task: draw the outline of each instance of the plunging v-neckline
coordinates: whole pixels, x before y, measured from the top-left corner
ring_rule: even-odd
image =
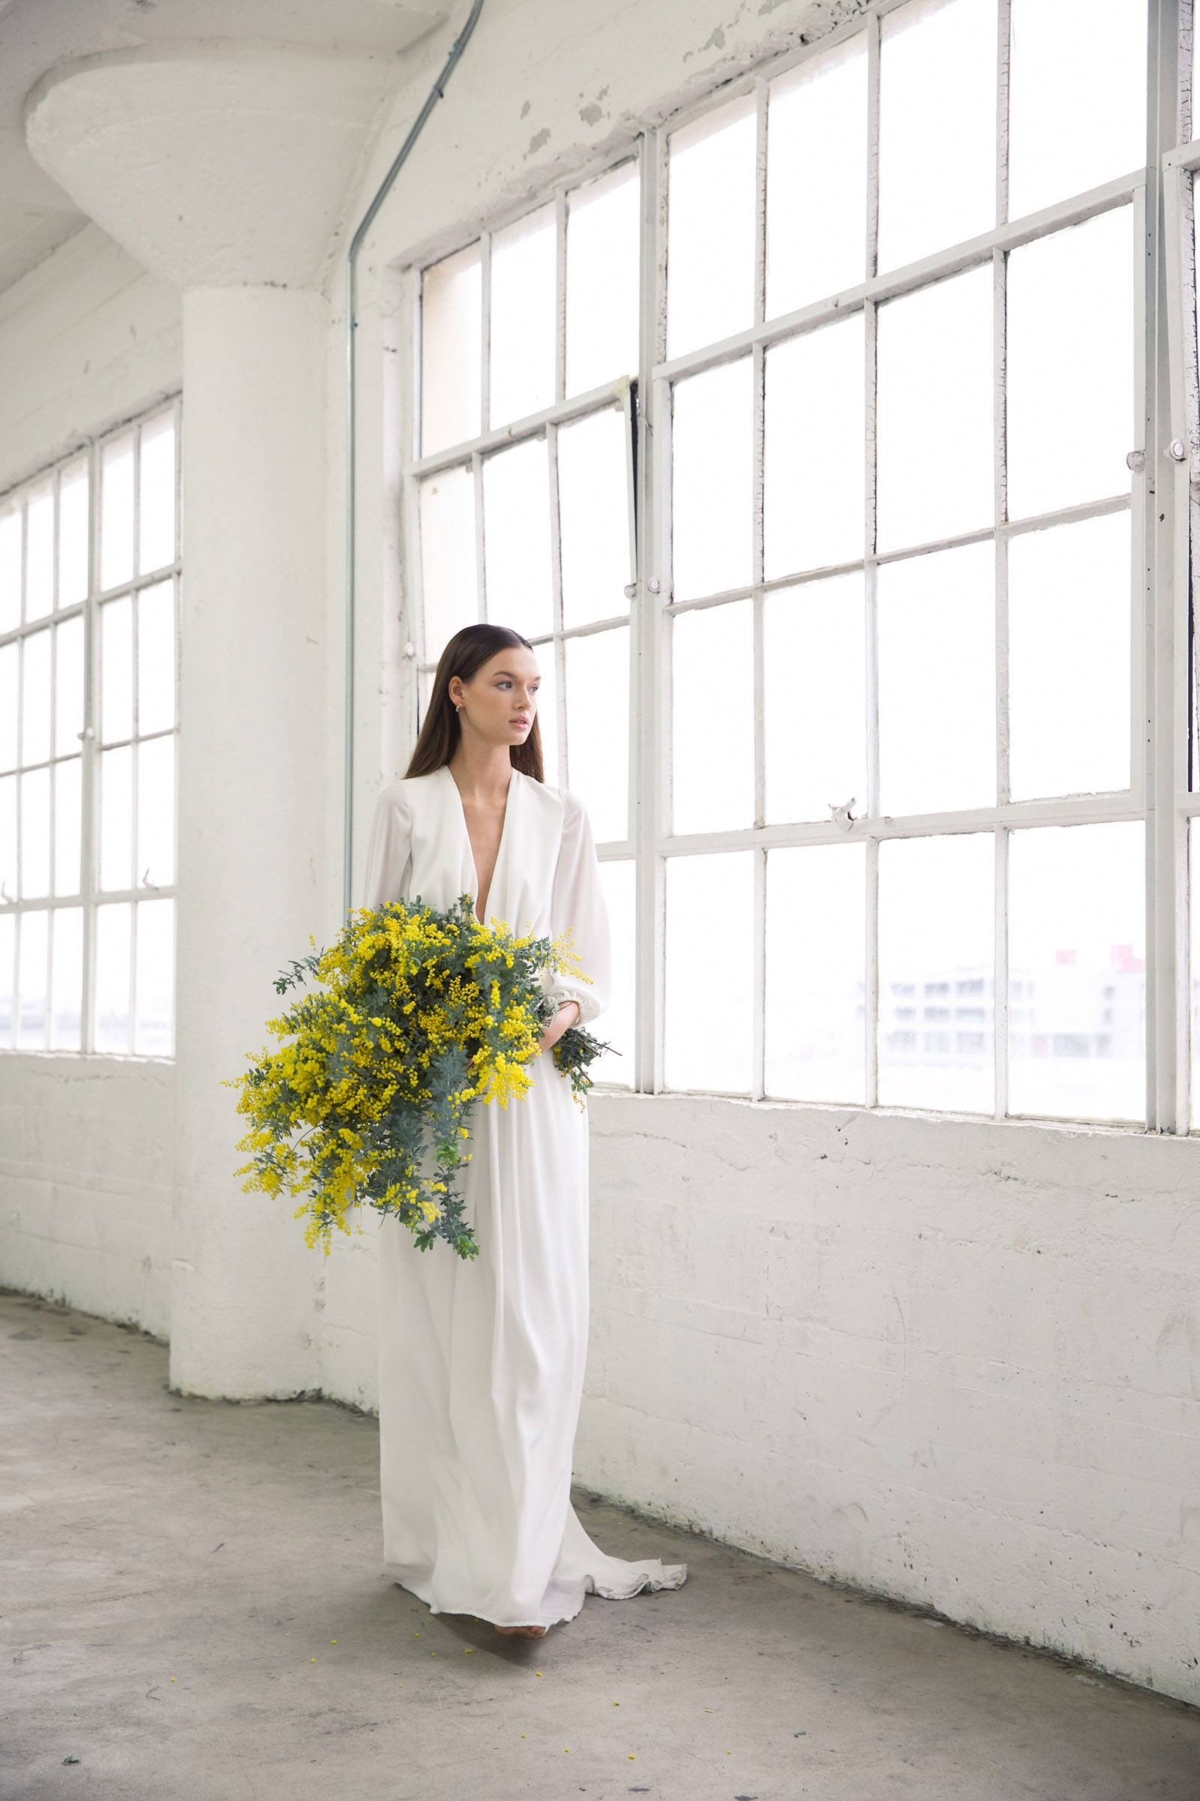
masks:
[[[475,877],[475,900],[474,911],[477,922],[482,925],[486,923],[481,914],[480,881],[463,800],[448,763],[441,766],[454,792],[466,842],[467,851]],[[507,793],[501,830],[488,891],[489,900],[495,886],[505,848],[508,825],[512,810],[513,788],[521,773],[514,765]]]

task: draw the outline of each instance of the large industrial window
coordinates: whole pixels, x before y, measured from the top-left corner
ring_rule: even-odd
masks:
[[[0,499],[0,1049],[168,1056],[174,1051],[175,755],[177,733],[178,551],[177,402],[113,432]]]
[[[639,978],[612,1024],[624,1058],[604,1079],[642,1089],[1188,1129],[1189,958],[1183,897],[1196,762],[1188,782],[1187,521],[1199,444],[1190,189],[1191,6],[1100,0],[1083,15],[1070,0],[884,0],[800,53],[742,78],[639,140],[634,158],[419,272],[415,450],[407,471],[415,651],[426,671],[462,619],[491,616],[541,639],[558,779],[586,798],[620,910],[622,967]],[[629,630],[604,617],[615,661],[572,668],[561,448],[579,359],[596,382],[631,373],[636,557]],[[615,472],[573,527],[610,554],[619,537]],[[578,349],[599,322],[622,334],[623,358],[604,367]],[[536,473],[537,503],[519,497],[518,458]]]
[[[607,844],[603,874],[620,978],[604,1034],[622,1050],[596,1067],[599,1079],[626,1082],[633,1033],[634,885],[630,688],[633,545],[633,411],[639,340],[640,189],[638,160],[629,158],[426,269],[420,279],[418,374],[421,399],[409,479],[411,560],[424,702],[434,666],[447,639],[465,624],[483,618],[516,628],[536,646],[542,677],[538,709],[548,782],[576,787],[586,798],[596,839]]]

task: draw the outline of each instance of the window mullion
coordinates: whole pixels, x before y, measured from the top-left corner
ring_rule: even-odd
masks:
[[[665,862],[662,850],[667,751],[670,722],[669,651],[665,598],[670,592],[670,528],[671,388],[651,373],[665,355],[667,135],[660,128],[643,136],[640,268],[639,393],[640,405],[637,597],[634,601],[637,643],[637,696],[639,796],[636,832],[636,884],[637,1014],[635,1092],[658,1093],[663,1085],[665,958]]]
[[[1175,659],[1179,653],[1175,568],[1179,470],[1187,471],[1171,457],[1170,297],[1164,262],[1162,156],[1173,149],[1179,124],[1179,0],[1149,0],[1147,184],[1133,196],[1139,265],[1135,290],[1137,359],[1135,369],[1135,450],[1145,448],[1144,466],[1133,482],[1134,601],[1134,791],[1144,797],[1146,828],[1146,1127],[1155,1132],[1188,1130],[1188,1007],[1183,1007],[1181,985],[1187,974],[1185,829],[1177,817],[1177,736],[1184,724],[1177,711]]]
[[[88,451],[88,561],[87,598],[84,609],[84,725],[81,743],[81,897],[83,904],[83,995],[80,1048],[85,1055],[95,1052],[95,1012],[94,991],[97,897],[96,893],[99,759],[98,752],[99,716],[99,612],[98,607],[100,522],[99,485],[101,451],[94,441]]]
[[[867,824],[865,865],[864,946],[864,1039],[865,1061],[864,1102],[869,1109],[878,1105],[879,935],[878,931],[879,839],[869,828],[879,812],[879,741],[876,529],[877,463],[876,421],[878,305],[870,298],[864,300],[864,560],[863,564],[865,749],[866,789],[862,807]],[[879,173],[880,21],[878,14],[867,22],[867,165],[865,271],[868,283],[877,275],[878,263]]]

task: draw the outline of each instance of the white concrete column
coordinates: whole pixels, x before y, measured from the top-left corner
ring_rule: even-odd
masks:
[[[264,1022],[288,1005],[271,980],[318,929],[324,810],[336,797],[338,770],[331,767],[324,699],[325,477],[325,303],[314,293],[257,288],[191,288],[184,293],[184,388],[177,1078],[177,1169],[170,1364],[172,1386],[209,1396],[277,1396],[319,1386],[312,1334],[314,1286],[324,1255],[306,1249],[292,1200],[242,1193],[231,1172],[247,1159],[232,1148],[247,1125],[223,1080],[246,1069],[246,1055],[272,1043]]]

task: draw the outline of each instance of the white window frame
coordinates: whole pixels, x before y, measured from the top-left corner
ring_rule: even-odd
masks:
[[[403,469],[403,521],[406,546],[405,578],[410,626],[403,653],[413,666],[416,685],[432,673],[442,646],[431,651],[424,639],[419,504],[422,481],[451,467],[469,467],[473,475],[477,620],[487,618],[483,468],[489,453],[544,434],[547,441],[550,488],[552,631],[530,639],[536,650],[548,651],[554,661],[557,739],[564,767],[568,767],[566,717],[566,641],[625,627],[631,632],[631,707],[633,694],[632,650],[635,556],[635,441],[636,383],[627,375],[568,398],[565,394],[566,223],[569,193],[632,161],[644,193],[643,148],[635,142],[559,182],[553,189],[556,229],[556,399],[550,406],[427,455],[420,455],[421,291],[422,273],[443,257],[424,259],[404,270],[405,366],[413,372],[407,438],[410,448]],[[572,627],[563,626],[561,555],[559,538],[557,432],[564,425],[615,406],[624,411],[629,533],[627,611]],[[446,253],[481,243],[481,297],[480,420],[488,422],[490,394],[490,275],[492,239],[505,229],[548,203],[546,197],[511,208]],[[632,825],[628,837],[605,846],[608,856],[631,858],[634,850]],[[628,820],[635,819],[636,775],[632,755],[629,759]]]
[[[107,903],[178,897],[178,883],[106,891],[99,886],[100,676],[99,657],[101,605],[171,578],[174,594],[175,724],[171,731],[148,735],[179,737],[182,410],[180,390],[176,388],[100,433],[84,438],[66,454],[9,487],[0,498],[7,500],[52,479],[56,494],[62,471],[86,457],[89,505],[88,583],[86,597],[0,636],[2,646],[80,614],[84,621],[84,725],[81,734],[81,848],[80,893],[76,896],[17,897],[9,904],[0,899],[0,912],[14,915],[81,906],[83,915],[83,951],[80,1048],[33,1047],[17,1043],[17,1018],[13,1027],[13,1044],[0,1045],[0,1055],[119,1059],[139,1062],[174,1061],[174,1054],[94,1049],[96,916],[98,907]],[[106,444],[133,431],[133,545],[140,543],[140,484],[141,427],[171,411],[175,430],[175,561],[144,575],[137,573],[105,590],[100,588],[100,545],[103,455]],[[131,1037],[137,965],[137,913],[135,904],[130,965]],[[49,930],[47,952],[47,1012],[53,995],[53,929]],[[132,778],[134,832],[137,818],[137,758],[134,754]],[[178,838],[178,757],[176,753],[173,823]],[[19,924],[14,943],[13,987],[15,996],[19,962]],[[53,843],[55,825],[53,785],[49,829]],[[56,591],[58,546],[56,533],[54,556]],[[52,731],[57,686],[52,687]],[[18,730],[23,695],[18,687]]]
[[[1178,149],[1191,101],[1178,59],[1189,51],[1192,0],[1149,0],[1147,163],[1124,176],[880,277],[874,270],[856,287],[768,322],[765,318],[765,125],[768,86],[778,75],[865,31],[872,120],[867,218],[877,220],[879,56],[882,19],[906,0],[878,0],[798,52],[772,57],[645,130],[606,160],[608,167],[637,150],[642,168],[641,364],[637,382],[636,578],[631,621],[631,841],[597,846],[601,858],[635,856],[637,992],[634,1092],[663,1093],[666,858],[746,848],[754,852],[754,1070],[749,1099],[763,1100],[766,854],[777,847],[865,840],[868,865],[865,1106],[877,1110],[877,876],[879,844],[889,838],[988,830],[995,832],[995,1108],[981,1119],[1014,1119],[1007,1106],[1007,847],[1010,827],[1141,820],[1146,826],[1146,1124],[1035,1115],[1042,1124],[1075,1123],[1100,1131],[1188,1132],[1191,1048],[1187,919],[1187,820],[1200,811],[1200,793],[1188,792],[1188,655],[1188,512],[1200,489],[1200,428],[1195,407],[1183,423],[1184,394],[1168,358],[1168,327],[1177,363],[1183,331],[1180,185],[1200,163],[1200,139]],[[750,597],[755,611],[755,816],[763,819],[762,606],[764,592],[830,575],[830,569],[764,583],[762,565],[763,364],[767,346],[862,308],[866,321],[868,419],[872,412],[876,310],[880,302],[990,260],[995,278],[997,348],[1004,352],[1003,258],[1010,249],[1128,203],[1145,256],[1134,291],[1134,469],[1129,493],[944,540],[946,545],[996,539],[997,702],[1006,674],[1006,545],[1012,536],[1047,525],[1131,510],[1131,778],[1128,790],[899,817],[878,815],[878,719],[873,655],[868,655],[868,788],[865,814],[847,831],[835,820],[680,835],[669,834],[670,620],[674,613]],[[754,323],[733,336],[672,359],[666,356],[667,157],[670,134],[741,96],[754,93],[758,108],[757,253]],[[670,598],[671,395],[672,382],[750,352],[755,366],[755,568],[747,587],[676,604]],[[865,552],[869,643],[874,638],[874,571],[880,564],[941,547],[933,544],[873,555],[873,497],[868,484]],[[1009,0],[998,0],[997,127],[1002,149],[1007,133]],[[405,466],[407,545],[417,545],[414,476],[461,457],[446,453]],[[997,796],[1007,796],[1007,723],[997,705]],[[406,588],[420,620],[418,557],[406,558]],[[406,315],[417,317],[420,267],[410,271]],[[1190,465],[1174,463],[1169,445],[1181,436],[1190,444]],[[545,204],[531,196],[495,228]],[[499,442],[536,424],[522,420],[491,438]],[[932,1108],[887,1107],[886,1111],[940,1117]],[[474,232],[441,250],[443,256],[475,239]],[[998,217],[1008,217],[1001,171]],[[411,422],[418,418],[419,395],[414,381]],[[995,463],[997,484],[1004,479],[999,445]]]

